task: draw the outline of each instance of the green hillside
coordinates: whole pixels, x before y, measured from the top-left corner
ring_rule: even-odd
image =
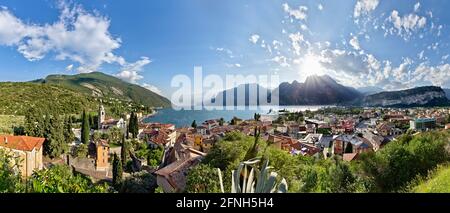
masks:
[[[37,107],[66,114],[79,113],[84,108],[92,110],[98,108],[98,105],[94,98],[89,97],[81,93],[75,92],[71,90],[52,85],[33,83],[20,83],[2,82],[0,85],[0,114],[9,115],[24,115],[27,110],[31,107]]]
[[[433,173],[429,179],[421,183],[413,189],[413,192],[420,193],[450,193],[450,166],[444,166],[440,167]]]
[[[165,107],[170,106],[170,101],[167,99],[155,93],[140,86],[126,82],[113,76],[110,76],[100,72],[94,72],[92,73],[88,73],[73,75],[50,75],[44,79],[33,81],[49,85],[55,85],[85,94],[89,96],[106,99],[117,99],[123,101],[136,103],[151,107]]]

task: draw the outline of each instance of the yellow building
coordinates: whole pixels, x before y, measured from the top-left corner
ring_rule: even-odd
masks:
[[[96,145],[96,170],[101,171],[106,171],[108,170],[110,165],[109,162],[109,150],[110,148],[108,142],[105,140],[100,140]]]
[[[43,144],[46,138],[41,138],[24,136],[20,136],[0,135],[0,148],[5,150],[14,157],[19,158],[18,164],[19,170],[22,176],[31,176],[35,170],[41,170],[43,167]]]

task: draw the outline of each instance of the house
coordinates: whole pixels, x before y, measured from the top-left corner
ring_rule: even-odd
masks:
[[[277,125],[275,131],[282,133],[287,133],[288,129],[286,125],[282,124],[281,125]]]
[[[300,142],[296,142],[298,143],[295,143],[290,146],[291,148],[290,153],[294,155],[300,155],[298,154],[305,156],[313,156],[320,152],[320,149],[313,145]]]
[[[382,136],[387,136],[394,135],[394,125],[390,123],[384,122],[377,124],[376,129],[377,133],[381,135]]]
[[[108,142],[105,140],[100,140],[95,144],[96,148],[96,155],[95,162],[96,170],[99,171],[106,171],[108,170],[110,165],[109,162],[109,152],[110,148]]]
[[[116,127],[122,129],[126,129],[127,127],[126,121],[122,118],[121,118],[117,120],[113,119],[111,119],[105,120],[105,121],[101,123],[102,129],[108,129],[114,127]]]
[[[377,135],[367,130],[363,132],[363,137],[368,140],[371,145],[372,145],[372,149],[375,151],[378,151],[382,146],[384,142],[384,137]]]
[[[217,120],[213,119],[211,120],[207,120],[202,123],[204,127],[205,126],[208,130],[210,130],[218,126],[219,126],[219,122]]]
[[[158,170],[155,172],[158,186],[162,187],[164,193],[176,193],[183,192],[185,188],[186,184],[187,174],[190,169],[200,163],[203,157],[201,155],[193,157],[187,159],[174,162],[163,168]]]
[[[169,148],[165,153],[165,156],[163,160],[163,167],[155,172],[158,186],[162,187],[163,191],[166,193],[170,193],[183,192],[185,188],[186,184],[186,180],[188,171],[193,167],[200,163],[202,159],[206,156],[206,154],[197,150],[193,149],[192,147],[185,144],[187,141],[187,135],[183,133],[177,140],[173,147]]]
[[[157,145],[162,145],[166,147],[170,147],[174,145],[176,141],[177,137],[177,132],[173,130],[167,129],[160,129],[159,131],[155,130],[151,131],[150,134],[146,133],[144,134],[147,134],[149,139],[148,140],[147,142],[152,145],[159,146]]]
[[[35,170],[41,170],[43,167],[43,144],[46,138],[41,138],[24,136],[20,136],[0,135],[0,148],[11,154],[19,159],[17,171],[20,171],[21,175],[26,177],[32,175]]]
[[[423,131],[424,130],[431,129],[435,128],[436,124],[436,119],[434,118],[417,118],[415,119],[410,121],[410,129],[415,130]]]
[[[307,135],[308,134],[312,134],[316,133],[316,125],[311,123],[305,125]]]
[[[208,133],[208,127],[203,125],[199,126],[196,128],[196,129],[199,134],[203,135],[207,135]]]

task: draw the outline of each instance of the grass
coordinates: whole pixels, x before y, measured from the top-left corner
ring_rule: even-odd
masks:
[[[418,185],[411,190],[416,193],[450,193],[450,166],[446,165],[448,166],[441,166],[433,172],[427,180],[423,181]]]
[[[0,115],[0,134],[13,134],[13,127],[16,126],[22,126],[24,123],[24,116],[5,115]]]

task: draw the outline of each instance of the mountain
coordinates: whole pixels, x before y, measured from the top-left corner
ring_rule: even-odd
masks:
[[[233,88],[220,92],[213,98],[214,102],[214,105],[221,105],[225,106],[227,102],[227,95],[233,94],[234,106],[241,105],[249,106],[249,105],[253,106],[263,104],[263,101],[260,101],[260,93],[266,97],[270,102],[270,97],[271,91],[266,88],[261,86],[257,84],[243,84]],[[243,91],[243,95],[241,95]]]
[[[106,99],[112,98],[128,102],[133,102],[137,104],[140,104],[151,107],[165,107],[170,106],[170,101],[166,98],[159,95],[143,87],[129,83],[115,77],[99,72],[94,72],[90,73],[86,73],[74,75],[50,75],[43,79],[39,79],[32,82],[50,85],[54,85],[90,96]]]
[[[382,92],[384,91],[383,89],[375,86],[369,86],[365,87],[361,87],[356,89],[365,96],[366,96]]]
[[[450,101],[450,89],[449,88],[445,88],[443,89],[446,94],[447,99],[449,99]]]
[[[418,87],[416,88],[398,91],[383,92],[367,96],[362,101],[364,106],[371,106],[394,107],[402,107],[437,106],[444,106],[450,104],[443,89],[439,87],[431,86],[426,86],[424,87]]]
[[[362,94],[355,89],[351,87],[347,87],[342,85],[338,83],[328,75],[319,76],[315,75],[307,78],[304,83],[300,83],[297,81],[290,83],[285,82],[280,84],[276,90],[278,90],[279,94],[280,105],[321,105],[344,104],[352,103],[362,97]]]
[[[268,90],[267,100],[270,102],[272,94],[277,93],[279,94],[279,105],[321,105],[344,104],[350,104],[359,100],[364,96],[354,88],[344,86],[338,83],[328,75],[319,76],[315,75],[316,76],[309,76],[303,84],[295,80],[292,83],[284,82],[272,91]],[[215,97],[216,103],[221,103],[225,104],[226,98],[221,99],[227,95],[227,94],[234,93],[235,106],[237,101],[246,105],[257,105],[253,103],[257,100],[258,105],[260,103],[259,96],[260,91],[267,92],[267,89],[257,84],[244,84],[222,92]],[[249,87],[251,86],[257,89],[257,96],[256,100],[252,95],[251,103],[249,103]],[[238,90],[245,91],[245,96],[236,96]]]
[[[95,110],[98,108],[98,102],[94,100],[94,98],[87,96],[81,93],[57,86],[48,84],[43,84],[24,82],[0,82],[0,92],[1,96],[0,101],[0,114],[11,115],[24,115],[31,108],[43,110],[47,110],[64,114],[69,114],[80,113],[82,109]]]

